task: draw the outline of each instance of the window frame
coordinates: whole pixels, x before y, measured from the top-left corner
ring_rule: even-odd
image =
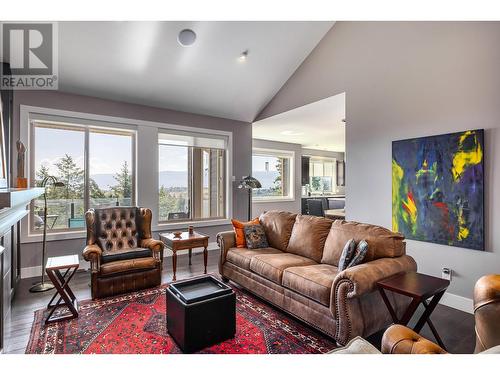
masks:
[[[89,188],[90,174],[90,134],[96,130],[105,134],[111,135],[114,133],[131,137],[131,161],[132,189],[131,200],[132,206],[136,204],[136,138],[137,134],[135,129],[127,126],[116,124],[104,126],[99,123],[90,123],[82,124],[77,120],[73,120],[63,117],[33,116],[29,122],[30,142],[31,146],[29,158],[29,180],[31,186],[36,186],[36,177],[35,164],[36,150],[33,148],[35,143],[35,129],[38,124],[46,123],[53,126],[54,129],[61,129],[65,127],[70,131],[81,131],[84,136],[83,145],[84,167],[84,190],[83,201],[84,213],[89,209],[91,200]],[[33,218],[34,210],[34,200],[31,200],[28,216],[28,237],[38,237],[43,233],[34,230],[34,222]],[[85,227],[83,228],[63,228],[47,230],[47,235],[51,235],[79,233],[86,233]]]
[[[333,157],[320,156],[310,155],[304,155],[309,157],[309,165],[315,162],[322,164],[323,172],[323,177],[325,172],[325,163],[332,163],[332,174],[333,172],[331,185],[332,191],[315,192],[311,191],[313,195],[326,193],[327,194],[337,194],[336,192],[338,187],[337,182],[337,163],[338,159]],[[316,176],[314,176],[310,172],[310,178],[309,185],[311,185],[311,178]],[[311,171],[311,166],[310,169]]]
[[[284,150],[264,148],[254,147],[252,150],[252,162],[254,156],[264,156],[282,158],[287,158],[289,162],[288,195],[284,196],[257,196],[252,193],[252,203],[271,203],[286,202],[295,201],[295,151]],[[252,175],[253,173],[253,164],[252,166]]]
[[[157,207],[158,211],[157,228],[168,228],[177,227],[182,224],[204,224],[217,223],[223,221],[229,223],[231,212],[229,209],[230,205],[228,200],[231,196],[228,191],[231,187],[228,163],[228,158],[230,141],[226,136],[216,135],[209,133],[203,133],[199,131],[195,132],[181,132],[164,129],[158,129],[158,139],[157,148],[161,147],[159,140],[161,134],[170,135],[187,135],[191,136],[194,134],[205,138],[220,139],[224,141],[224,148],[222,149],[208,147],[192,146],[178,146],[188,148],[188,192],[190,205],[189,219],[160,220],[159,215],[159,200]],[[224,208],[224,216],[220,216],[207,218],[193,218],[194,206],[194,194],[195,189],[194,186],[193,155],[195,149],[199,149],[202,153],[206,150],[223,150],[222,160],[222,164],[226,166],[223,170],[223,174],[224,198],[222,203]],[[158,166],[157,170],[158,172],[157,180],[159,183],[159,151],[157,160]],[[204,179],[200,177],[200,182]],[[201,199],[201,206],[203,203]]]
[[[154,121],[90,113],[20,104],[19,109],[19,120],[20,128],[19,138],[26,147],[25,177],[30,181],[31,156],[30,131],[30,121],[40,115],[47,116],[65,117],[83,124],[101,124],[108,127],[121,127],[136,130],[135,161],[136,170],[135,175],[135,191],[136,205],[151,208],[153,216],[152,223],[152,232],[185,229],[182,222],[158,224],[158,199],[157,186],[151,185],[151,179],[157,181],[158,157],[158,148],[153,146],[157,144],[158,132],[164,130],[206,134],[223,136],[226,140],[226,152],[224,165],[226,178],[225,192],[226,198],[226,205],[225,210],[227,219],[203,221],[196,222],[197,228],[230,225],[234,204],[233,199],[235,178],[233,174],[233,132],[229,131]],[[21,243],[32,243],[41,242],[42,234],[29,234],[29,214],[21,222]],[[79,231],[47,234],[47,241],[54,241],[85,238],[86,234],[85,230]],[[147,158],[143,155],[147,153]]]

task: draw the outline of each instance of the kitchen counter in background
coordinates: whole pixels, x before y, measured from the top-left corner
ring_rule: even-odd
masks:
[[[300,198],[307,199],[312,199],[329,198],[344,198],[345,200],[345,194],[331,194],[327,195],[319,195],[303,196]]]
[[[301,214],[309,214],[308,205],[308,200],[315,199],[319,199],[323,201],[323,210],[336,209],[345,209],[345,195],[335,194],[320,196],[302,196],[301,201]]]

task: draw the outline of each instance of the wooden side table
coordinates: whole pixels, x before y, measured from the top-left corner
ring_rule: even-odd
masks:
[[[177,251],[184,250],[189,250],[189,265],[191,265],[192,249],[198,247],[203,247],[204,249],[203,253],[204,257],[204,273],[207,273],[208,244],[209,236],[196,232],[190,234],[187,232],[182,232],[180,236],[176,237],[173,233],[166,232],[159,235],[160,239],[173,253],[172,264],[173,262],[173,281],[177,280],[176,279],[177,255]]]
[[[450,283],[448,280],[443,279],[415,272],[409,272],[396,275],[377,282],[378,289],[390,313],[394,323],[407,326],[410,320],[416,311],[421,302],[425,308],[424,312],[413,329],[418,334],[426,322],[429,326],[439,345],[446,350],[444,345],[436,329],[430,319],[430,316],[441,299]],[[401,319],[398,318],[386,295],[385,290],[410,297],[412,300],[406,311],[403,315]],[[431,302],[426,301],[432,297]]]
[[[78,302],[75,296],[69,286],[70,281],[78,269],[79,265],[78,255],[70,255],[66,256],[52,257],[48,258],[46,265],[46,272],[49,278],[52,282],[57,291],[56,292],[48,303],[47,308],[51,309],[46,319],[46,324],[71,319],[78,317]],[[69,311],[69,313],[54,317],[53,315],[57,308],[65,306]],[[54,299],[59,295],[59,297],[56,303],[53,303]],[[61,274],[61,270],[65,270],[63,274]]]

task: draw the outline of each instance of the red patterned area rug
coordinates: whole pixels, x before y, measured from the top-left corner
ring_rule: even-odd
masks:
[[[87,354],[97,353],[108,354],[116,353],[139,354],[151,354],[182,353],[166,330],[166,284],[161,287],[95,301],[82,301],[79,305],[79,317],[73,320],[45,325],[46,310],[35,311],[34,321],[26,353],[31,354],[74,354],[78,353]],[[237,300],[237,331],[234,338],[204,349],[198,353],[256,354],[299,354],[324,353],[336,348],[334,341],[243,291],[235,289]]]

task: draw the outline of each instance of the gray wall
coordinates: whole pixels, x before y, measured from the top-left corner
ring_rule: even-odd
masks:
[[[486,251],[482,252],[422,242],[408,241],[408,252],[416,258],[420,272],[439,275],[442,266],[451,267],[455,273],[449,292],[471,298],[475,281],[484,274],[500,272],[500,199],[496,193],[500,190],[500,153],[498,149],[500,140],[500,22],[337,22],[262,113],[259,117],[264,118],[346,91],[346,126],[347,192],[348,218],[391,227],[391,144],[393,140],[479,128],[485,128],[486,198]]]
[[[48,91],[16,91],[14,95],[14,121],[13,139],[19,139],[20,105],[26,105],[119,117],[149,121],[198,127],[229,131],[233,133],[233,175],[238,179],[249,174],[251,170],[251,125],[248,123],[220,118],[193,114],[165,109],[125,103],[84,96]],[[84,239],[52,241],[48,244],[48,255],[53,256],[74,253],[81,253],[84,243]],[[22,247],[22,267],[36,266],[40,264],[41,258],[41,243],[24,243]],[[233,183],[233,216],[242,219],[247,218],[247,210],[246,197]],[[215,241],[215,236],[218,231],[230,229],[232,226],[220,226],[216,227],[204,227],[203,232],[210,235],[210,241]],[[156,161],[152,161],[151,168],[156,168]],[[13,162],[17,157],[13,155]],[[16,171],[15,164],[12,170]],[[157,184],[156,180],[151,184]],[[29,124],[22,124],[23,127]],[[13,176],[14,181],[17,176]]]

